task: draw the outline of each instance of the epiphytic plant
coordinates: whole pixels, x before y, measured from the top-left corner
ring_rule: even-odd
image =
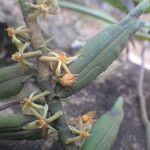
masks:
[[[65,52],[56,53],[54,49],[48,53],[46,45],[39,28],[37,20],[39,15],[45,15],[58,13],[58,8],[59,2],[56,0],[50,0],[34,1],[34,2],[27,0],[19,0],[20,7],[27,27],[19,27],[15,29],[11,27],[7,29],[8,34],[12,39],[12,41],[16,46],[19,51],[12,55],[13,60],[20,63],[8,67],[0,68],[0,99],[2,100],[17,95],[23,97],[21,101],[17,101],[22,107],[22,113],[9,116],[0,116],[0,139],[9,139],[18,140],[25,139],[34,140],[43,138],[47,138],[47,135],[54,134],[56,135],[61,143],[63,148],[67,150],[76,150],[79,148],[74,144],[78,141],[82,142],[80,149],[83,150],[91,150],[95,149],[100,150],[110,150],[117,136],[121,122],[122,122],[124,113],[123,110],[123,99],[119,98],[111,110],[102,116],[99,120],[95,121],[94,118],[97,112],[90,112],[76,119],[74,124],[68,125],[64,115],[61,103],[61,98],[67,98],[88,85],[102,73],[106,70],[109,65],[114,61],[126,46],[129,39],[137,31],[143,27],[144,23],[137,18],[149,8],[150,4],[148,0],[144,0],[140,3],[119,23],[112,25],[96,35],[87,42],[79,51],[75,56],[68,56]],[[37,96],[35,91],[29,91],[27,84],[35,81],[40,90],[38,91]],[[28,37],[29,41],[21,41],[24,36]]]

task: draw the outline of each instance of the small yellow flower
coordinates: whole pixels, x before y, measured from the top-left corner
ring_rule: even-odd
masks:
[[[25,112],[29,110],[32,104],[32,101],[30,99],[26,98],[24,98],[23,103],[23,112]]]
[[[29,68],[27,67],[31,67],[33,66],[32,63],[29,62],[24,59],[24,52],[26,49],[30,44],[29,42],[23,43],[18,37],[17,39],[17,35],[21,35],[22,36],[26,35],[27,32],[29,32],[29,30],[22,26],[21,26],[17,28],[16,29],[12,27],[7,28],[6,30],[8,34],[8,36],[12,38],[12,42],[16,45],[18,52],[16,52],[16,53],[12,55],[12,60],[21,63],[22,71],[24,72]]]
[[[54,121],[56,120],[63,115],[63,112],[61,111],[56,112],[54,115],[48,118],[47,119],[48,111],[48,106],[47,104],[43,105],[45,106],[36,104],[33,102],[38,99],[46,96],[50,94],[50,92],[46,91],[42,93],[34,96],[34,95],[36,92],[31,93],[29,97],[30,98],[25,98],[23,101],[23,105],[22,110],[27,112],[28,111],[30,111],[30,114],[28,113],[28,115],[31,115],[35,116],[37,119],[24,126],[23,129],[28,130],[40,128],[40,130],[41,128],[44,134],[42,135],[46,138],[48,133],[53,133],[57,134],[56,128],[55,130],[52,126],[49,125],[49,124]],[[41,110],[42,108],[42,112]],[[47,132],[44,132],[45,131]]]
[[[26,71],[28,67],[32,67],[34,65],[28,61],[24,58],[24,54],[26,54],[24,52],[26,48],[31,44],[27,42],[24,44],[20,41],[19,43],[16,43],[17,49],[18,47],[18,52],[17,52],[12,55],[12,59],[13,61],[17,61],[17,62],[21,63],[22,72],[25,72]],[[14,37],[15,39],[15,36]]]
[[[86,139],[90,137],[90,134],[88,130],[83,130],[80,134],[80,136],[84,139]]]
[[[77,136],[72,138],[68,138],[65,143],[68,144],[74,143],[77,142],[88,139],[90,136],[90,129],[85,127],[83,127],[79,129],[75,128],[76,127],[69,126],[71,131],[75,134],[79,135]]]
[[[22,26],[21,26],[17,28],[16,29],[12,27],[7,28],[6,30],[8,34],[8,36],[12,38],[12,41],[16,46],[18,50],[18,52],[16,52],[16,53],[12,55],[12,59],[13,61],[17,61],[17,62],[21,63],[22,71],[24,72],[27,68],[27,66],[31,66],[32,64],[25,60],[23,56],[24,54],[24,52],[26,49],[30,44],[29,42],[24,43],[16,37],[18,36],[16,35],[23,35],[27,33],[28,31],[29,33],[29,30]]]
[[[96,116],[96,111],[91,111],[87,113],[81,116],[80,116],[69,123],[73,125],[78,125],[80,123],[81,124],[86,124],[86,125],[90,124],[88,125],[92,124],[90,125],[94,124],[95,120],[94,119]]]
[[[39,56],[43,53],[39,50],[40,51],[35,51],[31,52],[33,51],[24,53],[24,50],[21,51],[23,52],[17,52],[12,55],[12,58],[14,61],[21,62],[27,58],[30,58]],[[28,45],[27,44],[27,46],[28,46]]]
[[[93,118],[94,119],[96,115],[96,112],[95,111],[91,111],[82,116],[80,116],[72,123],[76,125],[76,127],[70,126],[69,126],[71,130],[74,134],[77,134],[80,135],[72,138],[70,138],[64,143],[68,144],[83,140],[85,140],[90,137],[90,131],[94,122]]]
[[[28,6],[34,9],[35,9],[35,15],[41,15],[41,14],[45,16],[48,14],[56,14],[58,9],[58,1],[56,0],[41,0],[36,3],[38,4],[28,3],[27,4]]]
[[[66,66],[76,60],[80,55],[81,54],[74,56],[70,57],[65,54],[67,53],[63,52],[58,53],[52,52],[51,53],[50,51],[49,56],[43,56],[39,58],[41,62],[42,61],[45,62],[49,62],[51,63],[51,67],[52,65],[53,60],[54,62],[58,62],[56,69],[56,74],[58,77],[61,76],[62,71],[62,67],[63,69],[65,72],[65,73],[70,74],[71,74],[71,73],[68,67]]]
[[[26,27],[21,26],[15,29],[14,27],[9,27],[6,29],[5,29],[7,32],[8,36],[12,38],[17,35],[23,35],[29,32],[29,29],[24,28]]]
[[[39,119],[41,120],[37,120],[36,125],[38,128],[43,129],[48,129],[49,127],[49,126],[46,120],[44,119]]]
[[[32,114],[32,111],[31,113],[30,108],[34,108],[35,110],[39,112],[43,112],[44,109],[43,106],[36,104],[33,102],[35,101],[50,94],[50,92],[46,91],[40,94],[36,95],[35,96],[36,92],[32,92],[29,97],[30,98],[24,98],[24,99],[22,103],[23,104],[22,111],[24,114]]]
[[[14,61],[21,62],[23,59],[23,55],[21,53],[17,52],[16,53],[12,55],[12,60]]]
[[[8,36],[12,38],[15,34],[15,29],[12,27],[10,27],[4,30],[8,31],[7,32]]]
[[[44,109],[44,107],[42,105],[36,104],[31,100],[33,99],[25,98],[24,99],[22,103],[23,104],[22,109],[23,114],[31,114],[32,116],[33,112],[32,113],[31,108],[34,109],[40,113],[43,113]]]
[[[40,11],[41,11],[43,15],[47,15],[49,12],[49,7],[45,4],[41,4],[40,7]]]
[[[48,132],[44,133],[46,132],[42,132],[47,135],[46,136],[46,138],[48,133],[53,133],[57,134],[57,130],[51,126],[49,124],[56,120],[60,117],[62,116],[63,112],[61,111],[56,112],[54,115],[48,118],[46,118],[47,116],[48,111],[48,107],[49,106],[45,105],[44,110],[46,112],[42,113],[44,114],[42,115],[34,109],[32,108],[30,108],[33,114],[37,119],[34,121],[23,127],[23,129],[28,130],[39,128],[43,130],[41,131],[45,131],[45,129],[47,129],[46,131]],[[44,136],[45,138],[45,135],[43,135]]]
[[[77,76],[78,75],[67,73],[63,75],[61,79],[60,77],[60,82],[62,86],[67,87],[71,86],[75,83]]]
[[[86,115],[81,116],[81,118],[84,124],[93,124],[94,123],[94,119],[96,115],[96,111],[91,111],[85,114]]]

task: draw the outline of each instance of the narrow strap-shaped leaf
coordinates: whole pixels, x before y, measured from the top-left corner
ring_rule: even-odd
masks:
[[[123,119],[124,114],[123,109],[123,99],[120,97],[115,104],[112,109],[112,110],[106,113],[100,117],[100,118],[93,127],[91,131],[91,135],[90,138],[87,139],[83,145],[82,144],[81,150],[111,150],[112,146],[114,143],[118,134],[121,123]]]
[[[143,23],[142,22],[138,20],[138,16],[143,13],[145,9],[150,5],[147,1],[142,1],[137,7],[118,24],[110,26],[101,32],[96,35],[92,38],[79,50],[78,54],[82,54],[81,55],[75,62],[71,63],[69,67],[72,73],[77,74],[78,74],[77,80],[73,86],[66,88],[59,86],[56,87],[56,92],[59,97],[63,97],[64,98],[70,96],[83,88],[88,85],[95,79],[104,71],[105,71],[110,64],[116,59],[125,47],[130,37],[138,30],[142,27],[143,27]]]
[[[14,96],[20,92],[23,87],[25,82],[32,76],[30,75],[26,76],[21,76],[7,81],[0,84],[0,99],[7,98]]]
[[[0,119],[0,139],[7,140],[25,140],[23,139],[31,140],[35,140],[42,139],[42,131],[40,129],[28,130],[24,130],[23,127],[34,120],[35,118],[33,116],[29,116],[20,114],[12,114],[14,115],[5,116],[1,116]]]
[[[60,2],[59,5],[64,8],[69,9],[74,11],[83,13],[83,14],[91,16],[97,19],[99,19],[110,24],[112,24],[117,23],[116,19],[112,16],[110,15],[95,9],[90,8],[83,6],[73,3],[67,2]],[[124,11],[125,13],[127,9],[127,8],[121,0],[117,0],[117,3],[116,0],[108,0],[106,1],[112,4],[112,2],[114,6]],[[150,38],[148,34],[137,33],[134,35],[137,39],[142,40],[146,40],[150,41]],[[144,12],[150,12],[150,7]],[[148,25],[145,29],[146,32],[146,29],[148,27],[149,27]]]
[[[6,132],[0,133],[0,139],[7,140],[25,140],[23,139],[30,140],[37,140],[42,139],[42,131],[40,129],[37,129],[33,130],[28,130],[13,132]]]
[[[119,9],[123,12],[128,13],[128,10],[126,6],[123,2],[122,0],[98,0],[101,1],[108,2],[110,4],[115,7]]]
[[[34,120],[34,117],[20,114],[12,114],[14,115],[1,116],[0,119],[0,134],[3,132],[18,131],[23,130],[23,126],[24,126],[30,122]]]
[[[90,8],[85,6],[79,5],[75,3],[69,2],[60,1],[59,4],[61,7],[72,10],[83,13],[84,14],[89,15],[96,18],[101,19],[101,20],[111,24],[116,23],[117,21],[113,16],[109,15],[109,14],[102,11]]]
[[[12,65],[7,67],[0,68],[0,83],[2,83],[9,80],[17,77],[23,75],[22,70],[20,64],[14,64],[16,65]]]

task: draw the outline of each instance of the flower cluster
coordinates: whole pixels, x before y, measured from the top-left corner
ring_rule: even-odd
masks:
[[[59,118],[63,113],[62,111],[57,112],[52,116],[48,118],[47,117],[48,109],[48,105],[46,104],[45,106],[41,105],[35,103],[34,101],[46,96],[50,94],[51,93],[46,91],[42,93],[35,96],[34,97],[35,92],[30,94],[29,98],[24,98],[23,102],[21,103],[23,104],[22,111],[24,114],[32,115],[36,117],[37,119],[34,121],[23,127],[23,129],[28,130],[39,128],[40,129],[48,131],[47,134],[48,134],[52,133],[57,134],[56,128],[55,130],[52,126],[49,125],[49,124]]]
[[[68,144],[76,142],[83,140],[85,140],[90,137],[90,131],[94,123],[94,119],[96,115],[96,112],[94,111],[90,111],[92,112],[89,112],[82,116],[80,116],[75,120],[71,123],[76,125],[76,127],[72,126],[69,126],[71,130],[73,133],[79,135],[77,136],[72,138],[66,139],[68,140],[64,143]]]
[[[22,70],[24,73],[27,69],[27,67],[33,67],[33,64],[25,59],[28,58],[29,58],[38,56],[42,54],[42,52],[40,51],[29,52],[25,52],[25,50],[29,47],[30,43],[28,42],[23,43],[18,37],[22,37],[26,36],[29,31],[29,30],[21,26],[21,27],[16,28],[16,29],[12,27],[7,28],[6,30],[8,34],[9,37],[12,38],[12,42],[16,45],[18,52],[14,53],[12,56],[12,60],[21,63]]]

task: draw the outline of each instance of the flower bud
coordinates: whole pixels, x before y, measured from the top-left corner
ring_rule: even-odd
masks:
[[[76,80],[77,76],[78,75],[67,73],[60,79],[60,81],[61,85],[65,87],[68,87],[73,85]]]

